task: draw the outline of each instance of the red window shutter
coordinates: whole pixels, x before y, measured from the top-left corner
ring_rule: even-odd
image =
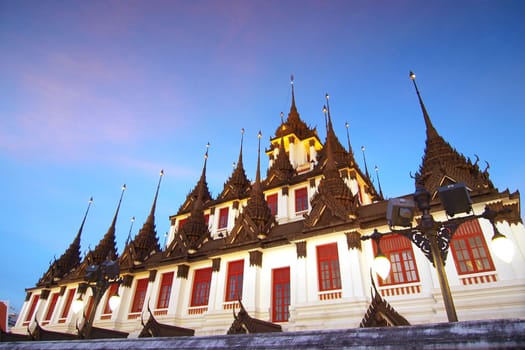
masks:
[[[495,269],[488,247],[478,220],[477,219],[465,222],[458,227],[451,242],[451,250],[456,266],[459,275],[469,274],[490,271],[494,271]]]
[[[228,218],[229,208],[227,207],[225,208],[221,208],[219,212],[219,223],[218,227],[219,229],[226,228],[228,224]]]
[[[308,198],[307,189],[305,186],[304,188],[296,189],[294,193],[295,193],[295,211],[296,213],[309,210],[308,209]]]
[[[317,246],[318,271],[319,289],[321,291],[333,290],[341,288],[341,284],[339,263],[337,243],[328,244]]]
[[[76,289],[74,288],[72,288],[68,290],[68,292],[66,302],[63,310],[61,316],[61,318],[67,318],[73,299],[74,298]]]
[[[379,286],[391,285],[418,282],[419,279],[417,267],[414,256],[412,244],[409,239],[397,234],[382,237],[380,243],[382,252],[391,261],[391,269],[390,273],[386,279],[379,278]],[[377,246],[374,240],[373,245],[374,255],[377,254]]]
[[[103,314],[110,314],[112,313],[111,309],[109,305],[109,301],[111,297],[117,294],[119,286],[120,285],[116,283],[112,283],[114,284],[111,284],[108,290],[107,297],[105,303]]]
[[[134,296],[132,305],[131,312],[141,312],[143,308],[145,298],[147,289],[149,283],[148,278],[138,279],[137,283]]]
[[[243,278],[244,264],[244,260],[239,260],[237,261],[233,261],[228,263],[227,281],[226,296],[225,301],[233,301],[237,300],[242,299]]]
[[[60,293],[56,292],[58,293],[53,293],[52,297],[51,298],[50,304],[47,311],[45,318],[46,322],[50,320],[52,316]]]
[[[205,223],[208,227],[209,223],[209,219],[210,215],[208,214],[204,214],[204,217]]]
[[[41,295],[35,295],[32,300],[31,305],[26,316],[25,322],[26,321],[27,322],[31,321],[32,318],[36,308],[36,306],[39,300],[40,296]]]
[[[160,289],[157,304],[157,308],[159,309],[164,308],[168,308],[172,286],[174,274],[174,272],[170,272],[162,274],[162,277]]]
[[[289,317],[290,293],[290,267],[286,267],[282,268],[272,269],[272,322],[284,322],[288,321]]]
[[[191,301],[191,306],[203,306],[208,304],[209,296],[209,291],[211,282],[212,272],[212,267],[200,269],[195,271],[194,278]]]
[[[277,215],[278,209],[278,195],[277,193],[266,196],[266,200],[269,208],[270,208],[272,216],[273,215]]]

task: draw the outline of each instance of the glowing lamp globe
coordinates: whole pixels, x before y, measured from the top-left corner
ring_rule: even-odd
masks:
[[[373,267],[375,271],[383,280],[387,278],[390,272],[391,266],[390,260],[384,255],[382,254],[378,254],[374,259],[373,263]]]
[[[111,296],[109,300],[109,306],[111,311],[114,311],[119,307],[121,300],[120,296],[118,294],[114,294],[116,295]]]
[[[78,314],[84,307],[84,303],[80,296],[79,298],[75,299],[72,304],[72,309],[74,313],[74,314]]]
[[[497,233],[493,236],[491,245],[494,252],[496,256],[502,260],[507,263],[511,263],[514,253],[514,247],[511,241],[506,237],[503,234]]]

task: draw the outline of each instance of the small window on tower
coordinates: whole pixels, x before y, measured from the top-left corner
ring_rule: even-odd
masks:
[[[270,208],[272,216],[273,215],[277,215],[278,209],[278,195],[277,193],[266,196],[266,200],[269,208]]]
[[[219,212],[219,218],[218,229],[223,229],[227,227],[228,223],[228,218],[229,208],[227,207],[223,208],[221,208]]]
[[[304,187],[295,190],[295,212],[298,213],[303,212],[308,210],[308,196],[307,189],[308,188]]]

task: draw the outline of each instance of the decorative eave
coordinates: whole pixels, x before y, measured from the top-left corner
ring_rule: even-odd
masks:
[[[37,341],[70,340],[78,339],[78,335],[76,334],[61,332],[47,330],[42,327],[39,323],[35,317],[36,326],[32,332],[28,327],[28,332],[31,340]]]
[[[152,337],[166,337],[189,336],[193,336],[195,332],[193,329],[185,328],[161,323],[156,320],[148,304],[148,311],[150,315],[148,320],[145,324],[141,317],[141,323],[143,327],[141,331],[138,336],[139,338]]]
[[[371,275],[373,290],[371,290],[372,301],[363,318],[360,324],[360,328],[373,327],[398,326],[407,326],[411,324],[400,314],[384,299],[381,296],[377,290],[373,277]]]
[[[78,267],[81,263],[80,252],[80,240],[84,225],[91,205],[93,201],[91,197],[78,232],[73,241],[67,249],[58,260],[55,259],[47,271],[37,283],[37,287],[47,287],[52,285]]]
[[[241,301],[239,300],[240,309],[238,313],[239,314],[235,314],[235,307],[233,310],[233,314],[234,320],[232,324],[227,332],[228,335],[237,334],[262,333],[277,332],[282,332],[282,328],[280,325],[265,321],[253,318],[248,314]]]

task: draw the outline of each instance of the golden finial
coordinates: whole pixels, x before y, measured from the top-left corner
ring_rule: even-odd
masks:
[[[414,72],[412,71],[410,71],[409,74],[409,76],[411,80],[415,80],[416,76]]]

